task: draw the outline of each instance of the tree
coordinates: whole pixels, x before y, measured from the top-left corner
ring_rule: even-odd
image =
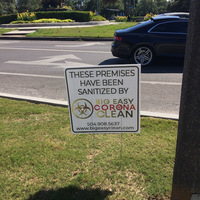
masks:
[[[175,163],[174,170],[172,193],[171,200],[189,200],[193,199],[195,200],[199,199],[200,189],[200,134],[200,92],[200,83],[199,79],[200,71],[200,62],[199,58],[200,52],[200,34],[199,36],[200,28],[199,24],[200,12],[199,13],[200,5],[200,0],[192,0],[190,8],[190,15],[188,27],[188,35],[187,39],[185,57],[183,77],[181,100],[180,108],[179,123],[177,142]]]
[[[73,9],[78,10],[88,10],[86,9],[92,5],[94,5],[94,1],[92,0],[91,1],[90,3],[90,0],[67,0],[67,5],[68,4],[70,4],[68,2],[71,1],[71,5],[70,5]],[[95,3],[96,5],[96,2]]]
[[[86,3],[85,10],[90,11],[91,11],[95,12],[97,9],[97,0],[90,0],[90,1]]]
[[[152,8],[151,10],[152,5],[152,1],[150,0],[140,0],[138,4],[137,5],[136,10],[137,8],[137,14],[140,16],[144,16],[148,13],[152,12]]]
[[[3,13],[3,6],[1,2],[0,4],[0,15],[4,14]]]
[[[16,10],[15,0],[0,0],[0,14],[10,14],[18,12]]]
[[[18,0],[17,5],[18,12],[24,12],[28,10],[28,11],[32,11],[31,12],[36,10],[39,9],[40,5],[40,0]]]
[[[66,0],[67,7],[68,6],[73,7],[73,5],[72,0]]]
[[[102,0],[103,4],[113,4],[117,2],[119,0]]]
[[[102,8],[100,10],[102,11],[100,12],[104,17],[109,18],[113,15],[119,15],[120,12],[123,12],[124,8],[123,5],[122,0],[102,0]]]
[[[170,12],[189,12],[190,0],[174,0],[173,2],[169,3],[168,10]]]
[[[153,4],[152,2],[152,13],[156,14],[160,14],[166,12],[167,12],[167,10],[168,2],[165,0],[155,0]]]
[[[61,6],[62,1],[60,0],[41,0],[42,7],[45,9],[52,7],[55,8],[58,6]]]
[[[138,15],[143,16],[150,12],[154,14],[159,14],[163,13],[167,11],[168,4],[167,0],[140,0],[136,7]]]
[[[137,4],[138,2],[138,0],[123,0],[124,7],[124,11],[125,15],[132,15],[136,13],[134,12]]]

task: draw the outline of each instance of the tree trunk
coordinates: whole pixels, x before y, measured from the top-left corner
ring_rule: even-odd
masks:
[[[196,199],[193,195],[193,199],[192,197],[193,194],[200,194],[200,33],[200,26],[199,22],[200,16],[200,0],[191,0],[190,12],[190,16],[188,29],[188,33],[185,58],[183,78],[182,91],[179,123],[177,143],[176,157],[175,161],[172,194],[171,200],[187,200]]]

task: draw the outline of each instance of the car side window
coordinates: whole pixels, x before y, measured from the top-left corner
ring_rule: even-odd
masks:
[[[150,30],[150,32],[168,33],[187,33],[187,29],[188,23],[186,22],[169,22],[165,23],[161,23],[157,25]]]

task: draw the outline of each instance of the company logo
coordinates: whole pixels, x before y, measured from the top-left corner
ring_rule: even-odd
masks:
[[[82,119],[86,119],[88,118],[92,115],[93,111],[93,106],[91,102],[86,99],[78,99],[74,101],[72,105],[72,111],[74,115],[78,118]]]

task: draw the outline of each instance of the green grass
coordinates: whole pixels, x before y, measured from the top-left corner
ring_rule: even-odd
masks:
[[[111,25],[98,26],[90,27],[71,28],[67,28],[51,29],[39,29],[35,32],[27,35],[27,36],[32,37],[109,37],[113,38],[115,30],[130,27],[137,24],[134,22],[130,23],[123,23]]]
[[[8,29],[0,28],[0,35],[2,35],[4,33],[9,32],[14,30],[12,29]]]
[[[174,160],[177,128],[177,121],[146,118],[141,119],[141,134],[122,134],[122,157],[120,157],[121,134],[104,134],[94,136],[89,134],[81,135],[72,135],[70,131],[70,124],[67,108],[11,100],[0,98],[0,191],[0,199],[14,200],[134,200],[157,199],[169,199],[171,189]]]

